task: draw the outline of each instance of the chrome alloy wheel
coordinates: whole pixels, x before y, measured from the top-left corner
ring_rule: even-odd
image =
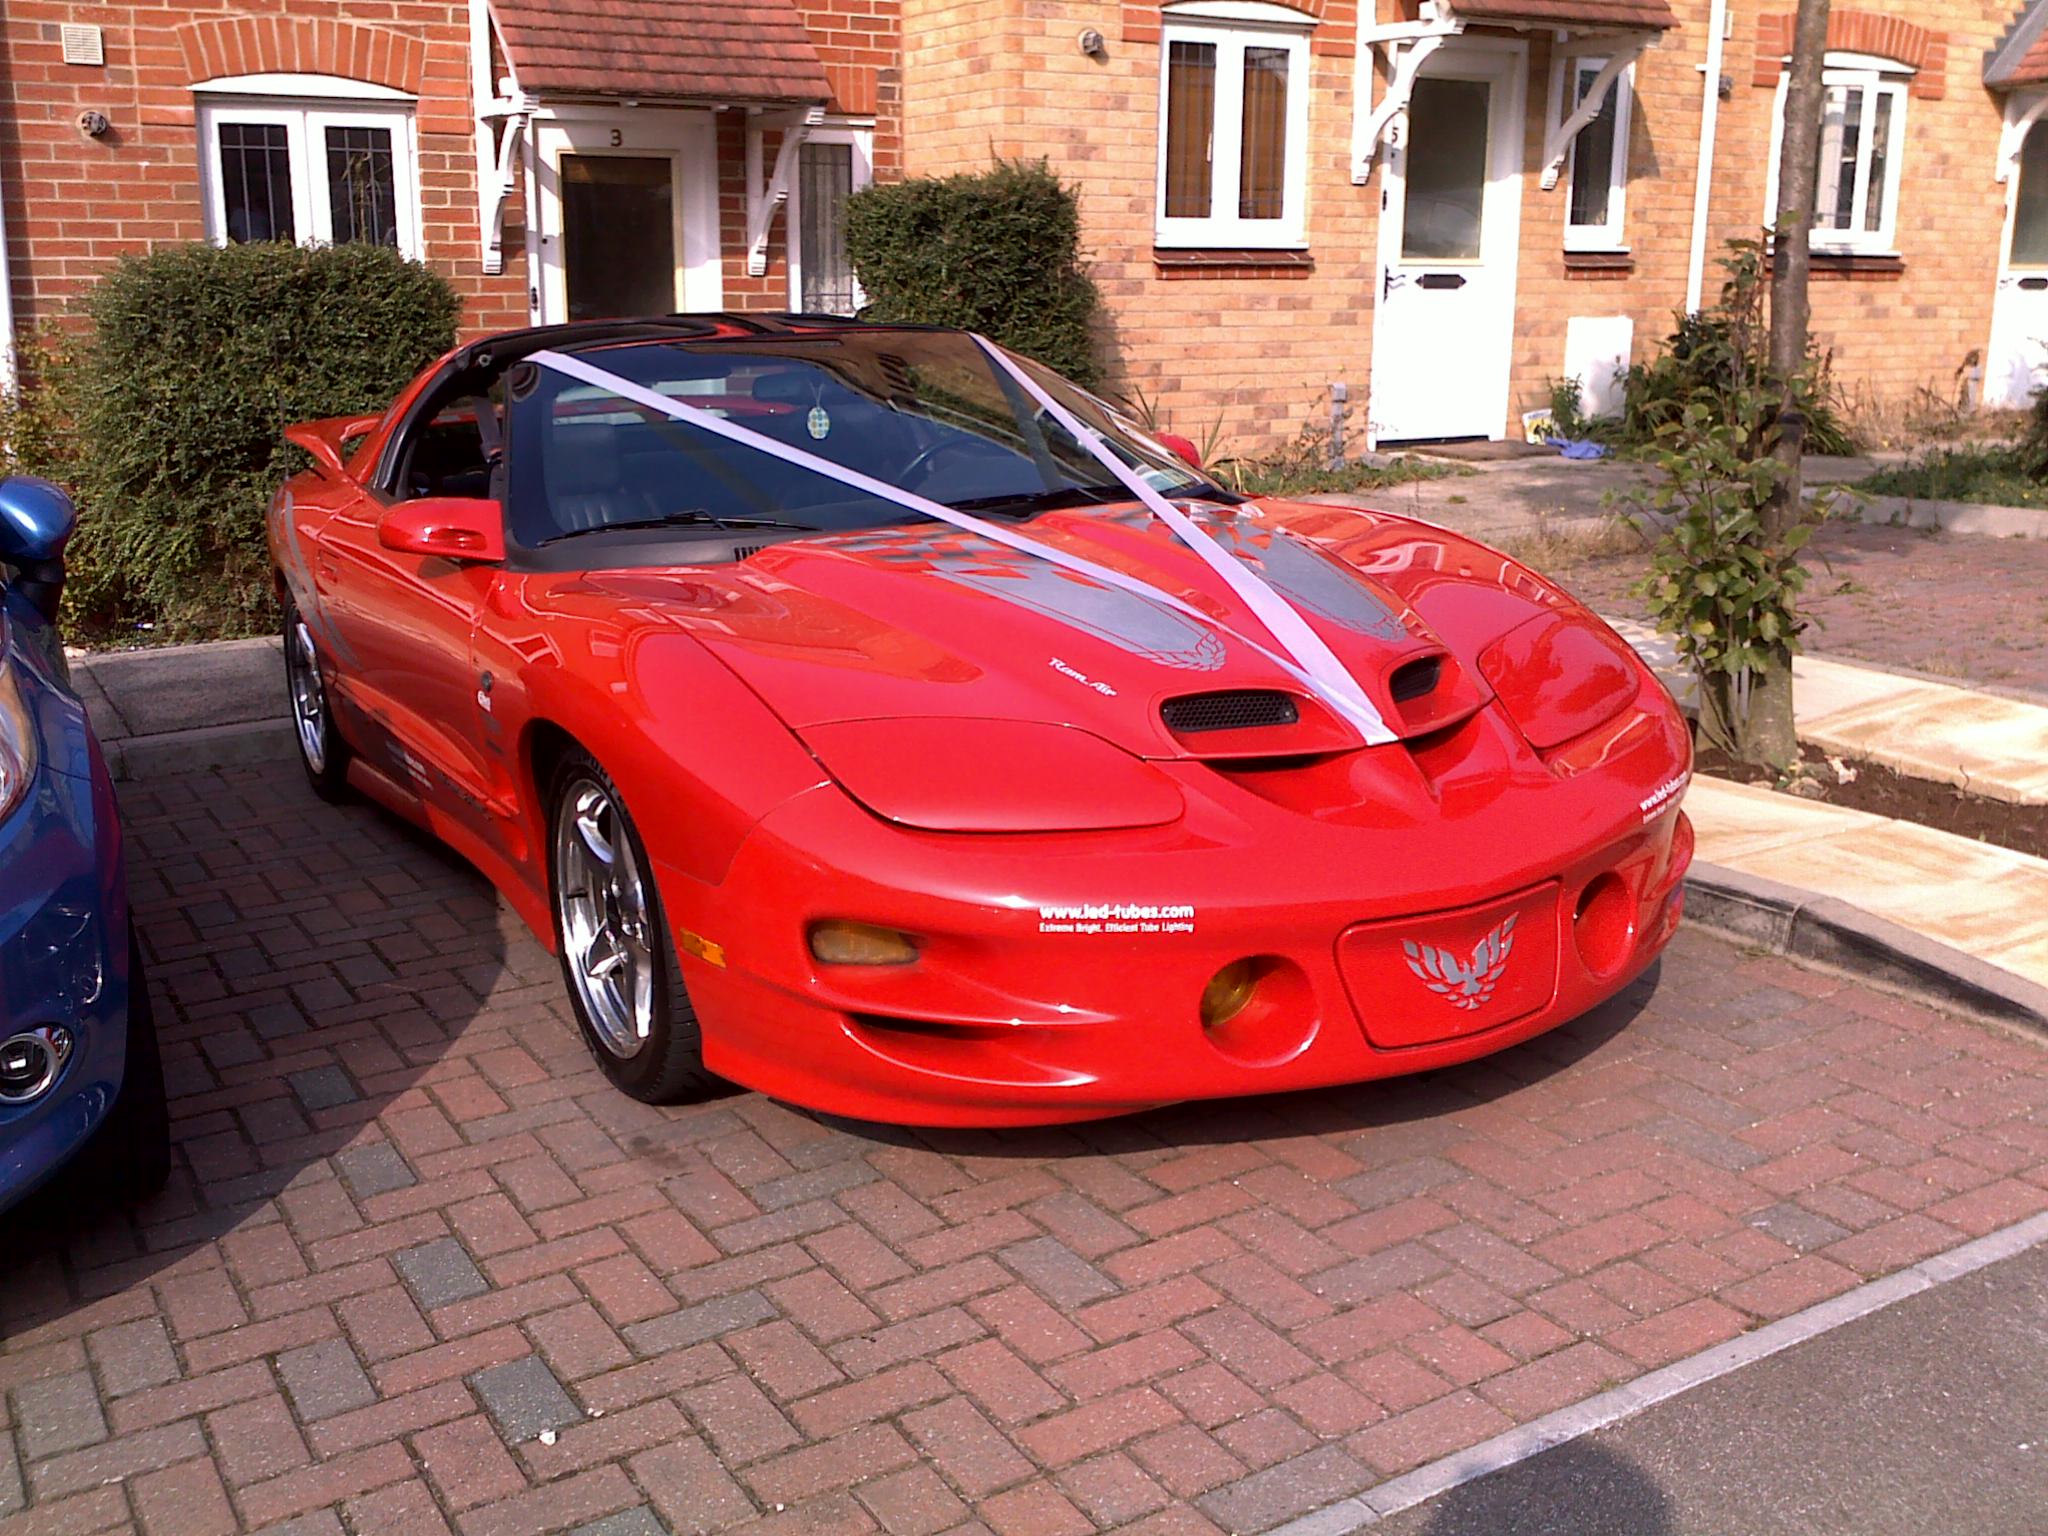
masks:
[[[589,778],[577,778],[562,799],[554,832],[554,883],[564,955],[585,1012],[601,1044],[619,1060],[631,1058],[644,1047],[652,1030],[656,963],[644,883],[630,837],[609,791]]]
[[[291,661],[289,672],[294,718],[302,753],[310,770],[316,775],[325,772],[327,755],[326,740],[327,715],[322,679],[312,636],[303,619],[295,619],[290,637]]]

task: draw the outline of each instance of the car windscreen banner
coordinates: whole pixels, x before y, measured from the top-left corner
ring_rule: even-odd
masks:
[[[1278,652],[1239,633],[1237,637],[1300,682],[1356,728],[1369,746],[1398,740],[1358,684],[1292,605],[1144,480],[1105,445],[1099,435],[1062,407],[999,348],[977,335],[975,340],[985,353],[1149,511],[1215,571],[1279,646]],[[1217,620],[1184,600],[1136,578],[743,427],[710,410],[690,404],[568,354],[543,349],[528,356],[530,361],[649,410],[916,513],[983,537],[1091,580],[1154,601],[1208,626]]]

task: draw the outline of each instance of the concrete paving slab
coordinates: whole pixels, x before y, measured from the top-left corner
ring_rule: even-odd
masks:
[[[279,640],[263,638],[151,650],[93,653],[73,659],[73,672],[90,680],[107,702],[113,716],[111,737],[144,736],[282,717],[287,711]]]
[[[1755,786],[1747,786],[1702,775],[1694,778],[1684,805],[1695,826],[1700,859],[1741,868],[1755,855],[1860,829],[1880,819],[1852,809],[1807,801]]]
[[[1827,751],[1867,759],[1912,775],[1950,783],[1984,796],[2021,804],[2048,804],[2048,707],[1934,682],[1912,679],[1815,657],[1800,657],[1795,663],[1795,707],[1800,737]]]
[[[1709,862],[1838,899],[2040,984],[2048,984],[2048,861],[1918,825],[1699,775],[1687,793],[1686,807],[1696,829],[1699,857]]]

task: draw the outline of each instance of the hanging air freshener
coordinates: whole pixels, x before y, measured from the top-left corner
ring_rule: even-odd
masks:
[[[813,440],[822,441],[827,437],[831,429],[831,417],[823,405],[814,405],[808,413],[806,425],[809,435]]]

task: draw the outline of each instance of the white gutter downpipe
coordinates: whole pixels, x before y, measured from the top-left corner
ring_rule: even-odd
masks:
[[[6,241],[4,206],[0,206],[0,397],[11,393],[16,380],[15,334],[11,284],[12,280]],[[4,204],[4,187],[0,187],[0,204]]]
[[[1707,49],[1703,72],[1703,98],[1685,307],[1688,314],[1698,313],[1702,306],[1713,174],[1724,38],[1727,28],[1727,0],[1710,0]]]

